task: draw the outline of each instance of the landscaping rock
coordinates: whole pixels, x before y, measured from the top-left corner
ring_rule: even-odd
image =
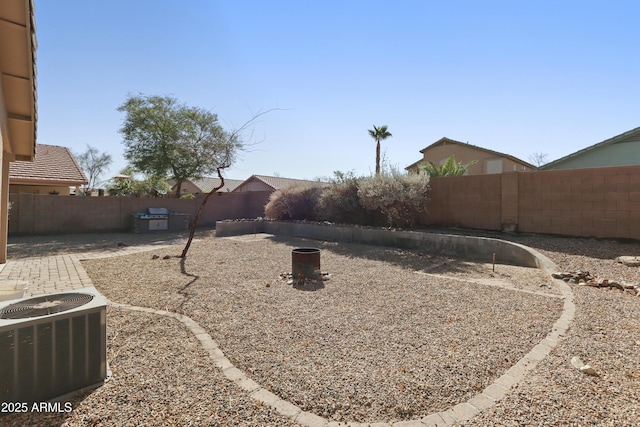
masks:
[[[583,286],[588,286],[600,288],[618,289],[634,295],[640,296],[640,283],[631,283],[623,281],[620,282],[613,280],[602,278],[597,278],[585,271],[578,270],[574,272],[557,272],[552,274],[552,278],[560,279],[571,284],[579,284]]]
[[[616,258],[616,261],[630,267],[636,267],[640,266],[640,256],[620,256]]]
[[[571,364],[576,368],[586,375],[595,376],[597,375],[596,371],[589,365],[584,363],[579,357],[575,356],[571,359]]]

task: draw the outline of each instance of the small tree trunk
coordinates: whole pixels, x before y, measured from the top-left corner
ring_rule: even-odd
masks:
[[[376,168],[375,172],[377,176],[378,175],[380,174],[380,140],[377,140],[376,151]]]
[[[197,225],[204,207],[211,195],[216,193],[220,189],[224,186],[224,179],[221,173],[222,167],[217,167],[217,173],[220,180],[220,185],[211,190],[205,197],[200,205],[192,223],[188,240],[181,254],[180,258],[186,258],[189,249],[194,236]]]

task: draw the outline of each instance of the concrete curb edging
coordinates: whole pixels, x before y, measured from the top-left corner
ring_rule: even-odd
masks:
[[[550,268],[555,270],[555,265],[541,254],[523,245],[492,238],[398,230],[324,224],[320,223],[290,222],[258,220],[246,220],[242,221],[217,221],[215,237],[225,237],[249,234],[264,233],[338,242],[352,243],[413,249],[419,248],[435,254],[447,255],[491,262],[494,254],[497,263],[544,269],[546,271]]]

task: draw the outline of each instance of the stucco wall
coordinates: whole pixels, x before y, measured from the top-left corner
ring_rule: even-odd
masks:
[[[636,135],[627,140],[622,141],[611,144],[606,144],[558,161],[542,167],[541,169],[550,170],[586,168],[611,166],[640,165],[640,136]]]
[[[422,153],[424,161],[431,161],[438,165],[450,156],[454,155],[456,161],[465,164],[475,160],[477,163],[471,166],[466,175],[473,175],[486,174],[489,172],[488,167],[488,162],[495,160],[501,160],[502,172],[513,171],[526,171],[525,167],[508,158],[500,156],[480,150],[472,145],[463,145],[452,143],[453,144],[440,145],[430,148]]]
[[[11,184],[10,187],[10,193],[21,193],[46,194],[50,194],[56,191],[60,195],[64,195],[68,196],[71,192],[71,188],[68,186],[48,186],[26,185],[15,185]]]
[[[254,192],[269,191],[273,192],[273,189],[263,182],[256,180],[250,180],[246,181],[237,187],[233,192],[239,193],[240,192]]]

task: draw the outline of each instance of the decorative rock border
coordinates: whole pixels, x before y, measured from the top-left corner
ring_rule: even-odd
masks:
[[[280,398],[271,392],[263,388],[257,383],[249,378],[228,360],[219,346],[199,324],[189,317],[178,313],[144,307],[128,305],[109,301],[109,305],[118,308],[154,314],[172,318],[182,322],[198,340],[203,349],[207,351],[216,366],[221,370],[225,377],[250,394],[255,400],[272,407],[280,413],[303,425],[316,427],[329,425],[327,420],[312,413],[303,411],[298,407]]]
[[[640,297],[640,282],[632,283],[620,282],[613,280],[593,277],[589,272],[578,270],[579,271],[570,272],[552,273],[553,278],[562,280],[568,283],[599,288],[614,288],[622,291],[631,293],[633,295]]]

